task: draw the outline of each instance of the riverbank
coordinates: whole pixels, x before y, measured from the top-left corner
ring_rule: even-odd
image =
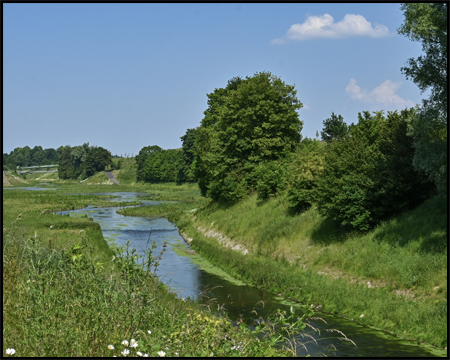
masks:
[[[432,198],[416,209],[397,217],[368,233],[349,232],[333,223],[321,218],[313,208],[300,215],[291,215],[282,197],[259,203],[254,196],[232,206],[211,203],[203,209],[180,216],[176,223],[187,236],[193,239],[190,244],[196,251],[213,263],[239,279],[300,302],[313,304],[316,308],[394,333],[400,337],[430,344],[442,349],[447,346],[447,214],[445,201]],[[242,251],[235,251],[220,244],[227,237],[229,242],[248,250],[247,255]]]
[[[90,194],[78,195],[73,193],[100,192],[111,192],[111,186],[59,185],[57,189],[38,191],[9,189],[3,191],[3,354],[8,349],[14,349],[17,356],[36,357],[62,357],[68,354],[79,357],[125,355],[176,356],[295,356],[293,349],[281,349],[275,344],[285,336],[289,336],[297,329],[289,328],[285,334],[265,322],[252,332],[245,326],[234,327],[226,316],[220,318],[213,315],[196,302],[179,298],[150,271],[137,265],[133,250],[128,248],[121,254],[110,248],[103,237],[100,226],[86,217],[57,216],[52,211],[82,208],[88,205],[105,206],[122,206],[133,204],[107,201],[110,196]],[[147,258],[149,265],[155,266],[155,257],[151,256]]]
[[[254,196],[232,206],[215,203],[179,207],[174,203],[160,213],[157,207],[151,209],[147,208],[127,209],[128,215],[151,216],[166,216],[177,225],[194,250],[231,275],[247,283],[258,286],[297,302],[311,304],[317,309],[393,333],[402,338],[413,340],[444,350],[447,344],[447,225],[445,201],[437,198],[429,200],[419,207],[401,215],[367,233],[349,232],[334,223],[320,217],[314,207],[299,215],[290,214],[283,198],[277,198],[261,203]]]

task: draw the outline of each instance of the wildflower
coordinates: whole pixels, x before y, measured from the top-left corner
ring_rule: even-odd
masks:
[[[151,332],[152,331],[148,330],[148,334],[151,334]]]
[[[127,349],[124,349],[121,353],[122,355],[126,356],[131,352]]]
[[[364,316],[364,314],[362,314],[358,317],[363,318]]]
[[[53,225],[52,225],[48,228],[52,229],[53,227]]]
[[[167,354],[163,351],[160,351],[157,353],[160,357],[163,357]]]
[[[148,354],[145,354],[141,357],[148,357]]]
[[[126,340],[125,339],[122,343],[123,345],[128,346],[128,341]]]
[[[130,346],[136,348],[138,346],[138,342],[134,342],[132,341]]]
[[[113,345],[108,345],[108,349],[112,349],[110,350],[114,349],[114,346]]]
[[[142,356],[142,353],[138,351],[136,354],[139,356]]]
[[[9,349],[6,349],[6,354],[9,355],[13,355],[15,353],[15,349],[11,348],[7,348]]]

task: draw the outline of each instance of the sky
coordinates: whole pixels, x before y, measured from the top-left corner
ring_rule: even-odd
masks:
[[[426,97],[400,70],[409,58],[422,54],[422,45],[396,33],[405,19],[398,3],[337,4],[313,3],[212,4],[94,3],[7,3],[3,5],[3,153],[9,153],[17,147],[36,146],[55,149],[63,145],[77,146],[85,143],[106,148],[114,155],[137,155],[144,146],[157,145],[164,149],[180,148],[187,129],[199,126],[207,106],[207,94],[224,87],[230,78],[252,76],[257,72],[268,71],[296,89],[298,98],[304,106],[299,110],[303,137],[315,138],[323,127],[323,121],[333,113],[342,115],[346,124],[357,123],[358,113],[363,111],[398,110],[418,104]]]

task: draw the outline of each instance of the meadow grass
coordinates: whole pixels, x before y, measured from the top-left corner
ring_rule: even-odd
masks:
[[[368,233],[354,232],[320,216],[314,207],[300,214],[292,214],[282,196],[261,202],[254,195],[234,205],[215,203],[211,202],[193,213],[186,212],[177,222],[178,227],[195,241],[190,244],[198,253],[237,278],[303,303],[312,303],[325,311],[348,318],[358,319],[362,323],[391,331],[403,337],[429,343],[442,348],[447,344],[447,221],[446,202],[442,199],[434,197],[412,211],[406,212],[382,224]],[[249,249],[250,253],[244,256],[239,252],[224,248],[216,239],[204,236],[204,228],[212,229]]]
[[[240,327],[233,327],[225,314],[213,315],[198,303],[177,297],[155,276],[156,259],[149,250],[143,267],[137,264],[138,256],[134,249],[126,248],[122,252],[110,249],[102,236],[99,225],[86,218],[54,215],[50,210],[83,207],[89,204],[113,206],[120,203],[108,203],[100,195],[66,195],[61,191],[4,190],[3,237],[3,355],[30,356],[114,356],[295,356],[295,344],[278,345],[280,341],[301,332],[308,320],[280,312],[250,328],[242,323]],[[65,187],[64,192],[81,192],[83,187],[79,184]],[[88,189],[100,190],[95,186],[84,185],[84,192]]]
[[[27,192],[26,209],[24,199],[15,201],[15,190],[4,191],[4,231],[12,229],[25,238],[38,235],[45,245],[53,233],[52,244],[59,244],[59,249],[66,249],[78,242],[67,240],[81,237],[80,230],[91,231],[88,242],[101,243],[101,231],[89,219],[60,219],[60,234],[49,228],[57,220],[48,212],[41,214],[46,208],[68,209],[82,207],[88,203],[107,206],[101,195],[60,195],[67,192],[76,193],[120,191],[136,191],[148,193],[154,200],[175,200],[160,205],[119,210],[122,214],[138,216],[166,216],[193,240],[191,246],[201,255],[236,278],[304,304],[313,304],[315,308],[381,329],[386,329],[402,337],[428,343],[443,348],[447,341],[447,213],[445,201],[438,198],[430,199],[417,208],[399,215],[367,233],[355,232],[319,215],[314,206],[298,215],[289,210],[285,197],[281,196],[258,202],[256,194],[234,205],[212,202],[201,197],[196,184],[150,184],[132,183],[120,185],[83,184],[58,181],[56,190],[44,192]],[[225,248],[214,238],[206,237],[199,228],[214,230],[241,244],[250,251],[247,255]],[[30,223],[15,229],[22,220],[16,220],[19,213]],[[106,257],[95,262],[107,265]],[[6,225],[15,221],[14,228]],[[105,247],[100,253],[109,254]],[[4,343],[4,349],[10,345]],[[117,176],[120,182],[120,171]]]

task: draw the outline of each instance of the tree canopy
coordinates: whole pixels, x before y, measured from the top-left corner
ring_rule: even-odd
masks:
[[[329,142],[340,139],[345,136],[348,130],[347,124],[343,121],[343,117],[340,115],[334,115],[334,111],[330,117],[323,121],[324,128],[321,132],[321,137],[323,141]]]
[[[208,94],[208,107],[198,131],[195,145],[196,149],[196,156],[194,162],[195,175],[200,187],[202,194],[217,200],[235,201],[243,197],[255,188],[257,184],[257,173],[255,169],[263,162],[275,161],[289,155],[301,140],[302,123],[299,119],[297,111],[302,105],[298,100],[293,86],[285,84],[282,80],[268,72],[262,72],[243,79],[237,77],[229,80],[226,89],[215,89],[213,93]]]
[[[401,8],[404,12],[405,20],[398,30],[399,34],[405,35],[413,41],[418,41],[422,43],[423,54],[416,59],[412,58],[408,59],[406,66],[401,68],[407,79],[411,78],[422,92],[429,89],[432,91],[428,99],[423,100],[422,107],[410,119],[409,133],[414,139],[415,154],[413,159],[414,167],[425,172],[436,185],[438,190],[441,195],[447,196],[447,95],[447,33],[448,29],[447,16],[447,2],[442,3],[408,3],[402,4]]]

